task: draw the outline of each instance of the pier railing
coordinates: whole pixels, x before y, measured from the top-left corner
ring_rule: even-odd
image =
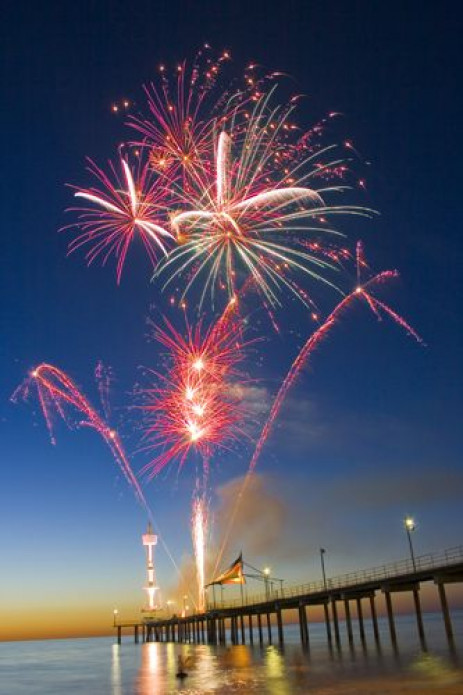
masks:
[[[219,608],[229,608],[253,605],[279,599],[291,598],[335,590],[346,589],[354,586],[401,577],[413,576],[419,573],[463,563],[463,546],[458,546],[435,553],[416,556],[413,563],[411,558],[337,576],[326,579],[326,585],[321,581],[275,588],[269,579],[267,590],[258,594],[246,595],[241,599],[208,601],[208,609]]]

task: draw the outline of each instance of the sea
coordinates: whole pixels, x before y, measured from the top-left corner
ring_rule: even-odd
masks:
[[[350,649],[346,636],[345,625],[341,622],[342,647],[329,649],[324,623],[310,623],[310,652],[301,648],[298,625],[284,625],[285,644],[282,648],[275,644],[259,646],[256,633],[253,645],[221,646],[163,643],[134,643],[133,635],[124,635],[121,646],[111,637],[15,642],[0,643],[0,695],[71,695],[75,693],[94,695],[189,695],[230,693],[280,695],[307,693],[314,695],[425,695],[430,694],[463,695],[463,611],[453,611],[452,616],[456,644],[452,650],[447,644],[441,613],[424,614],[426,650],[420,644],[414,615],[396,616],[398,644],[396,651],[392,648],[386,619],[380,619],[380,644],[376,646],[370,622],[365,620],[366,646],[362,647],[357,623],[353,621],[355,645]],[[180,656],[186,676],[182,678],[177,677]]]

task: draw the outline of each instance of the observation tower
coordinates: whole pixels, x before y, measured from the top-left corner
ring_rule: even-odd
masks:
[[[157,537],[153,532],[152,524],[149,521],[146,533],[142,535],[142,544],[146,547],[147,565],[147,574],[148,582],[146,587],[144,588],[148,596],[148,603],[147,610],[153,610],[157,607],[155,603],[155,593],[157,590],[154,567],[154,547],[157,543]]]

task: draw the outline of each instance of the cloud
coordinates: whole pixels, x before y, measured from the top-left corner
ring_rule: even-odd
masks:
[[[338,506],[348,507],[354,503],[357,509],[372,510],[386,509],[396,506],[403,507],[461,500],[463,493],[463,471],[425,468],[417,469],[415,466],[409,470],[394,472],[389,469],[373,471],[367,475],[363,473],[354,481],[350,480],[347,486],[345,481],[339,481],[334,485],[330,484],[332,502]]]
[[[251,555],[261,557],[269,553],[283,539],[288,513],[288,509],[283,499],[272,489],[271,480],[266,476],[255,474],[249,480],[245,493],[240,501],[233,528],[234,545],[238,551],[244,548]],[[219,502],[215,517],[218,538],[221,543],[226,531],[229,520],[237,503],[243,483],[243,477],[231,481],[220,487],[217,491]]]
[[[291,478],[255,473],[241,500],[225,554],[227,558],[242,550],[248,558],[263,559],[267,558],[284,563],[318,556],[319,547],[326,545],[336,550],[338,557],[350,561],[352,553],[364,553],[374,558],[373,563],[383,559],[378,549],[384,542],[384,553],[391,552],[395,560],[400,545],[402,514],[415,511],[430,515],[433,504],[458,505],[463,493],[463,472],[446,469],[422,469],[417,476],[416,469],[403,469],[393,473],[386,467],[367,472],[355,469],[335,478],[311,480],[309,476]],[[216,537],[220,544],[243,483],[243,478],[237,478],[218,489],[219,502],[215,517]],[[427,537],[430,542],[432,537],[427,529]]]

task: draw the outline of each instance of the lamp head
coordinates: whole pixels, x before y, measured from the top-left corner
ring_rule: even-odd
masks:
[[[407,531],[411,532],[415,530],[416,526],[414,519],[411,517],[407,516],[404,520],[404,525]]]

